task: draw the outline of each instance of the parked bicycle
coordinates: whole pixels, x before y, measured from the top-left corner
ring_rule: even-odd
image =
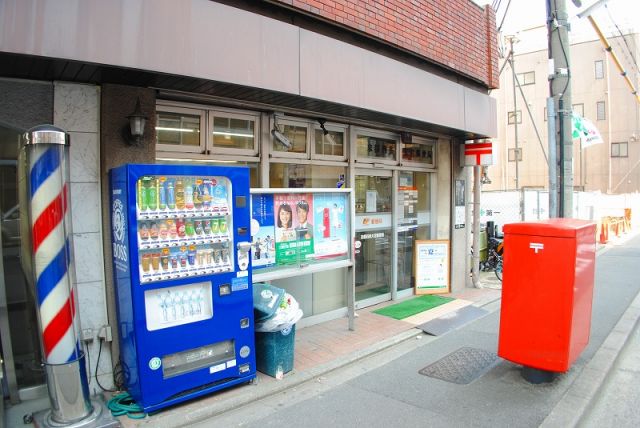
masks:
[[[489,237],[488,240],[487,256],[487,260],[481,263],[481,270],[486,271],[491,271],[493,270],[497,278],[502,281],[503,260],[504,246],[503,239],[495,237]]]

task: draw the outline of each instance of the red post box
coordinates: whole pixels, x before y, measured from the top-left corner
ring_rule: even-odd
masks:
[[[504,225],[504,246],[505,250],[498,355],[503,358],[530,368],[553,372],[566,372],[584,349],[589,342],[595,263],[595,238],[596,226],[593,222],[574,219],[557,218],[539,222],[527,222]]]

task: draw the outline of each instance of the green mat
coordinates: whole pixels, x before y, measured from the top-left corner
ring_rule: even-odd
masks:
[[[423,295],[404,302],[392,305],[373,311],[375,313],[400,320],[419,313],[452,301],[455,298],[446,297],[435,295]]]

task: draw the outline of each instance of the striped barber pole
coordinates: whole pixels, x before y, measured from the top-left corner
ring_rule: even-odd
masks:
[[[29,195],[31,204],[30,213],[37,297],[44,355],[46,364],[64,364],[78,359],[81,354],[77,335],[75,298],[70,274],[73,270],[69,237],[67,229],[70,225],[69,190],[65,172],[65,146],[52,144],[35,144],[30,147],[29,158]]]
[[[491,142],[485,142],[481,143],[466,143],[464,149],[465,166],[488,166],[493,164],[493,148]]]

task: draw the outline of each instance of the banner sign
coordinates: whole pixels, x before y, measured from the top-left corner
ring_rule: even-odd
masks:
[[[582,149],[598,144],[602,144],[604,142],[597,128],[590,120],[585,118],[574,112],[572,114],[572,139],[578,139],[579,137]]]

